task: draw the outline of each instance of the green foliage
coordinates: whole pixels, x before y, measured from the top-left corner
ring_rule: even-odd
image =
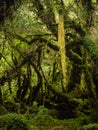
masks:
[[[70,119],[66,119],[61,122],[64,126],[68,126],[69,128],[69,130],[79,130],[77,129],[81,127],[79,126],[81,126],[88,123],[89,121],[89,117],[85,116],[83,117],[76,118]]]
[[[9,113],[11,114],[5,114],[7,115],[0,116],[0,128],[3,128],[1,129],[5,128],[7,130],[29,130],[29,125],[25,116],[13,113]]]
[[[85,125],[77,129],[78,130],[98,130],[98,124],[94,124],[90,123],[91,124]]]
[[[34,125],[39,126],[39,127],[42,126],[50,126],[55,124],[55,119],[51,116],[49,114],[49,110],[43,106],[40,106],[38,110],[38,111],[37,115],[35,115],[32,121]]]
[[[38,109],[38,113],[32,116],[30,116],[30,124],[35,125],[31,127],[33,128],[37,128],[38,130],[40,129],[47,130],[45,129],[59,126],[62,126],[67,129],[68,128],[70,130],[78,130],[76,129],[81,127],[80,126],[84,125],[89,123],[89,117],[85,116],[78,118],[74,119],[76,118],[70,119],[60,120],[52,117],[51,114],[50,110],[51,112],[51,110],[48,109],[43,106],[40,106]]]
[[[88,126],[84,125],[89,123],[89,118],[86,116],[80,118],[72,119],[59,120],[55,118],[53,118],[50,114],[50,110],[44,107],[45,106],[40,106],[38,109],[37,115],[36,113],[34,113],[30,115],[24,116],[24,115],[12,113],[1,116],[0,117],[0,130],[2,129],[9,130],[39,130],[43,129],[44,130],[52,128],[58,128],[60,127],[65,128],[71,130],[82,130],[82,129],[82,127],[79,127],[83,125],[87,127]],[[83,130],[87,130],[85,129],[83,129]],[[95,126],[94,127],[95,129]]]
[[[88,49],[90,56],[91,54],[92,59],[98,63],[98,46],[96,42],[91,39],[89,35],[85,35],[83,38],[83,43],[86,48],[87,49]]]

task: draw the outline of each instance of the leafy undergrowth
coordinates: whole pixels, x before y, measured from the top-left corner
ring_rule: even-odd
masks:
[[[98,124],[94,123],[93,124],[91,123],[87,125],[84,125],[81,127],[76,130],[98,130]]]
[[[60,120],[56,118],[53,118],[51,115],[49,110],[43,106],[40,106],[36,115],[31,115],[30,118],[30,124],[32,124],[31,127],[35,130],[76,130],[81,126],[84,124],[87,124],[89,121],[88,122],[89,118],[87,116],[79,118]]]
[[[0,129],[3,130],[29,130],[29,125],[28,121],[24,115],[19,114],[19,115],[15,113],[11,113],[7,114],[0,116]]]
[[[86,116],[77,118],[69,119],[60,120],[51,116],[50,111],[51,110],[49,110],[43,106],[40,106],[38,109],[37,113],[29,114],[30,115],[25,115],[13,113],[11,113],[3,115],[0,116],[0,130],[98,130],[98,124],[96,123],[91,123],[91,118],[90,118]]]

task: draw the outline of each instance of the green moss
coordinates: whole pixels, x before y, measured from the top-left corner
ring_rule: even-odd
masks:
[[[89,53],[94,61],[97,63],[98,63],[98,44],[94,41],[91,39],[89,35],[85,35],[83,38],[83,43],[86,48],[89,52]]]
[[[3,115],[8,113],[8,112],[4,106],[2,104],[0,107],[0,115]]]
[[[38,113],[33,117],[32,122],[35,126],[40,126],[38,127],[45,126],[54,125],[56,120],[51,116],[49,114],[49,110],[43,106],[40,106],[38,110]]]
[[[13,113],[9,113],[11,114],[6,114],[2,116],[0,116],[0,128],[7,130],[29,130],[29,125],[27,121],[25,116]]]
[[[81,117],[82,118],[78,118],[68,119],[60,120],[51,116],[50,112],[51,111],[43,106],[40,106],[38,109],[38,113],[36,115],[32,116],[32,118],[30,120],[30,124],[31,124],[36,128],[39,130],[40,129],[47,130],[45,129],[55,128],[59,128],[59,126],[61,126],[69,130],[77,130],[77,128],[79,128],[83,125],[85,125],[89,123],[89,117],[85,116]]]
[[[85,125],[77,129],[78,130],[98,130],[98,124],[94,124],[90,123],[91,124]]]

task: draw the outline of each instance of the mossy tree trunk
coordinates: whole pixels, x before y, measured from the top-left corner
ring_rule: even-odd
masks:
[[[59,13],[58,27],[58,40],[60,48],[61,64],[62,69],[63,81],[63,91],[65,91],[67,83],[66,76],[67,71],[66,62],[66,55],[65,42],[65,38],[64,34],[65,36],[64,27],[64,19],[62,11],[60,12]]]
[[[86,49],[82,47],[81,49],[82,53],[82,66],[86,65],[85,66],[83,70],[82,68],[81,81],[81,88],[83,85],[86,90],[85,86],[86,87],[87,87],[89,95],[91,98],[95,98],[96,100],[95,86],[93,81],[92,70],[92,62],[90,62],[90,58],[88,54]]]

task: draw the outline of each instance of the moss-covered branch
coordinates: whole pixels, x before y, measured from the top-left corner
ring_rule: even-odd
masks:
[[[70,60],[76,61],[74,62],[77,63],[81,64],[82,62],[82,57],[81,57],[76,53],[70,49],[69,52],[69,56]]]
[[[84,46],[87,50],[93,61],[98,65],[98,44],[91,38],[89,34],[81,25],[74,22],[70,22],[69,27],[75,29],[76,31],[80,36],[80,38],[76,39],[75,39],[77,43]]]

